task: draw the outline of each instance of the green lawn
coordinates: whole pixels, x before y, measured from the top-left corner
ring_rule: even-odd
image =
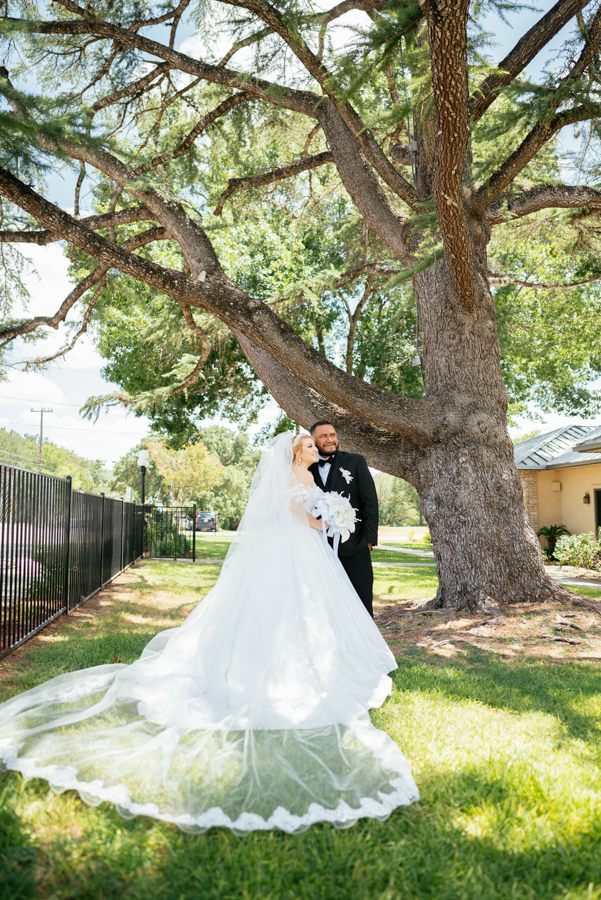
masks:
[[[421,803],[395,812],[385,824],[367,820],[341,833],[324,824],[302,835],[254,834],[241,838],[217,829],[196,837],[148,819],[122,820],[109,804],[88,808],[74,793],[54,794],[42,780],[25,782],[15,774],[0,776],[0,894],[3,900],[113,900],[345,900],[599,900],[601,896],[601,746],[601,672],[596,662],[502,657],[473,648],[452,659],[428,656],[424,648],[415,647],[399,661],[393,697],[372,718],[398,741],[411,763],[422,794]],[[176,624],[209,589],[219,571],[218,567],[151,561],[133,569],[93,616],[80,615],[51,632],[48,640],[0,664],[4,697],[63,671],[119,658],[131,662],[156,630]],[[400,600],[431,591],[436,579],[416,569],[377,569],[377,590]]]
[[[217,539],[202,537],[196,535],[196,555],[197,559],[225,559],[227,553],[232,539],[231,535],[224,536]]]
[[[196,536],[196,555],[198,559],[224,559],[229,548],[233,535],[230,534],[222,536],[220,534],[217,538],[201,536]],[[403,562],[420,563],[420,558],[410,554],[397,553],[393,551],[373,550],[373,560],[379,562]],[[423,560],[432,564],[434,560]]]
[[[374,567],[374,593],[377,603],[378,599],[385,604],[400,603],[433,597],[436,593],[438,583],[435,567],[429,566],[395,567],[386,568],[382,567]]]

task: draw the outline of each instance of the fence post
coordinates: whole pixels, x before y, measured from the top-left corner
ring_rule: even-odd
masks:
[[[121,542],[120,571],[124,570],[123,569],[124,555],[124,524],[125,506],[125,502],[122,498],[121,502],[122,502],[121,528]]]
[[[66,503],[65,526],[64,551],[64,601],[65,611],[68,616],[69,610],[69,588],[70,566],[70,541],[71,523],[72,501],[72,476],[66,476]]]
[[[100,554],[100,570],[99,587],[102,587],[103,583],[104,569],[104,537],[105,515],[105,494],[103,491],[101,494],[102,499],[101,516],[101,520],[100,539],[101,543]]]
[[[195,563],[196,555],[196,524],[197,508],[195,503],[193,509],[193,538],[192,559]]]

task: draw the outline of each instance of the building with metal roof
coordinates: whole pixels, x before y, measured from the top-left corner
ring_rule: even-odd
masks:
[[[589,453],[599,451],[601,451],[601,425],[588,433],[585,439],[576,444],[573,449],[583,453]]]
[[[532,526],[537,530],[541,527],[556,524],[564,524],[571,533],[591,532],[598,534],[601,527],[601,427],[574,423],[517,443],[514,448],[514,458],[522,484],[527,515]]]

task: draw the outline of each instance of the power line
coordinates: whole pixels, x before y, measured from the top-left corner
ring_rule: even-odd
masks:
[[[4,394],[0,399],[1,400],[13,400],[27,402],[39,402],[39,398],[12,397],[8,397]],[[84,404],[75,404],[56,401],[51,401],[56,405],[60,405],[79,408]]]
[[[125,434],[135,436],[139,436],[140,432],[119,431],[112,429],[107,430],[103,429],[97,429],[92,425],[93,432],[90,432],[89,429],[84,429],[70,428],[62,426],[46,425],[47,429],[61,430],[77,432],[95,433],[116,434]],[[34,425],[29,425],[21,423],[7,422],[4,423],[0,422],[0,428],[3,428],[8,425],[17,427],[23,429],[31,429],[37,427]]]

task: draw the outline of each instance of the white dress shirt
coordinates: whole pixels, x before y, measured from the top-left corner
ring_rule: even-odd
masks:
[[[325,487],[331,466],[331,462],[327,462],[324,466],[319,466],[319,473],[323,484]],[[325,460],[325,459],[329,460],[330,457],[319,456],[319,460]]]

